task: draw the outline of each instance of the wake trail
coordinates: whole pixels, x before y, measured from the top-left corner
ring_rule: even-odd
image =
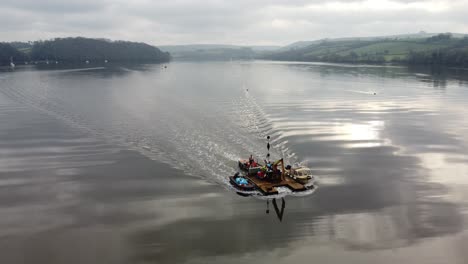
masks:
[[[267,114],[253,96],[246,92],[234,99],[227,101],[206,102],[203,107],[195,104],[199,109],[193,109],[194,105],[173,96],[164,97],[157,105],[157,109],[147,108],[159,114],[149,119],[139,119],[140,113],[135,110],[109,106],[111,115],[101,119],[83,109],[76,107],[82,105],[78,102],[72,107],[68,97],[49,94],[48,82],[40,82],[35,85],[12,85],[8,79],[4,79],[0,88],[0,92],[12,100],[25,106],[42,112],[94,137],[127,149],[136,151],[151,159],[168,164],[174,168],[181,170],[186,174],[202,178],[210,182],[220,184],[227,188],[231,188],[227,177],[238,171],[237,164],[237,159],[247,157],[252,154],[262,161],[267,152],[266,145],[266,136],[272,136],[271,160],[284,158],[287,163],[291,164],[297,160],[294,153],[288,148],[288,142],[277,136],[280,132],[275,129]]]
[[[292,164],[297,162],[296,154],[288,149],[288,140],[283,140],[280,136],[282,132],[274,128],[272,122],[269,118],[268,115],[251,94],[244,89],[244,95],[242,99],[238,101],[239,105],[239,112],[242,117],[242,115],[246,118],[240,118],[238,122],[241,126],[247,130],[247,133],[256,135],[256,138],[262,142],[263,146],[260,152],[256,151],[256,155],[265,155],[266,151],[266,137],[270,135],[272,145],[273,153],[271,153],[273,159],[284,158],[286,162],[288,162]]]
[[[38,83],[33,89],[7,84],[0,87],[2,94],[24,106],[40,111],[71,126],[92,136],[123,147],[127,149],[137,151],[151,159],[166,163],[177,169],[183,170],[186,174],[203,177],[210,181],[221,182],[225,183],[228,175],[233,175],[236,171],[235,163],[241,151],[232,152],[231,147],[236,145],[232,139],[235,138],[235,129],[231,126],[231,130],[221,129],[224,125],[219,122],[204,123],[191,121],[181,116],[176,116],[169,118],[160,118],[156,125],[134,122],[131,117],[126,116],[119,122],[110,125],[104,121],[100,124],[86,115],[67,107],[67,103],[59,98],[50,98],[45,92],[48,87],[41,87],[45,84]],[[225,141],[225,137],[230,138],[232,142]],[[178,118],[181,122],[172,122]]]

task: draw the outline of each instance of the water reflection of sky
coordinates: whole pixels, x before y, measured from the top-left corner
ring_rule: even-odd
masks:
[[[359,67],[354,68],[323,65],[279,65],[287,74],[271,75],[267,87],[252,77],[253,87],[261,87],[255,94],[264,105],[278,137],[287,141],[298,156],[303,157],[314,172],[324,179],[316,198],[320,200],[322,196],[341,206],[322,205],[325,212],[330,207],[352,212],[342,216],[336,214],[330,221],[336,235],[336,239],[356,249],[387,247],[408,243],[409,235],[414,236],[411,240],[417,240],[417,236],[430,236],[443,232],[457,232],[464,226],[460,206],[465,207],[467,170],[466,133],[468,126],[464,118],[468,110],[460,97],[466,98],[466,80],[450,76],[451,71],[424,73],[413,72],[405,68]],[[445,93],[438,92],[443,86]]]
[[[0,260],[22,260],[26,263],[47,262],[49,252],[56,256],[55,263],[81,263],[70,247],[78,248],[86,263],[127,261],[145,263],[237,263],[241,262],[274,263],[332,262],[375,263],[415,262],[420,263],[464,263],[468,258],[465,251],[467,242],[468,155],[466,151],[468,126],[466,122],[468,85],[461,70],[408,69],[403,67],[386,67],[292,63],[239,63],[172,63],[166,73],[159,68],[134,69],[81,72],[68,71],[63,74],[51,71],[14,73],[24,77],[16,80],[10,74],[1,80],[0,117],[4,126],[0,126],[0,189],[0,228]],[[241,197],[222,187],[220,172],[230,172],[238,155],[264,146],[263,138],[251,132],[253,126],[272,136],[274,145],[282,145],[299,160],[307,164],[319,178],[320,189],[312,195],[303,197],[287,197],[284,215],[281,222],[272,213],[266,214],[266,201]],[[182,166],[178,170],[158,162],[173,156],[180,160],[200,157],[222,169],[200,170],[189,177]],[[145,149],[158,148],[159,156]],[[252,117],[261,113],[261,124]],[[246,95],[240,87],[249,87]]]

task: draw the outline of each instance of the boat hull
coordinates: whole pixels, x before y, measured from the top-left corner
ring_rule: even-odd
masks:
[[[243,191],[252,191],[256,189],[256,188],[255,184],[251,183],[253,182],[247,178],[243,177],[248,181],[248,184],[244,185],[239,185],[235,180],[234,176],[230,176],[229,178],[231,185],[232,185],[236,188]]]
[[[313,178],[310,176],[302,177],[298,176],[300,177],[293,177],[294,180],[302,184],[306,184],[310,182],[309,181]]]

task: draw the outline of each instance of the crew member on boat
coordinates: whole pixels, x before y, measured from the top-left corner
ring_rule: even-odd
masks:
[[[259,166],[258,161],[256,162],[253,157],[254,156],[250,155],[249,160],[249,167],[254,168],[258,167]]]

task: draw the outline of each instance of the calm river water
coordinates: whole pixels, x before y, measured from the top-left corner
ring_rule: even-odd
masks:
[[[97,65],[90,68],[70,67],[27,67],[0,71],[0,263],[258,263],[468,263],[468,70],[412,68],[407,67],[254,61],[250,62],[173,62],[166,65]],[[306,164],[318,178],[318,190],[300,195],[286,193],[268,200],[261,197],[240,197],[228,184],[227,177],[237,171],[236,159],[253,154],[261,158],[266,154],[266,135],[272,136],[272,157],[284,157],[288,162]]]

